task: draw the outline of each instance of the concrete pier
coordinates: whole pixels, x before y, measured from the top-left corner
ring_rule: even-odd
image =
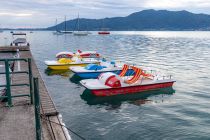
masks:
[[[13,103],[13,107],[7,107],[4,102],[0,102],[0,140],[35,140],[35,120],[34,105],[30,103],[30,97],[18,97],[12,99]],[[68,133],[64,128],[60,119],[59,118],[59,113],[55,106],[43,81],[34,60],[29,48],[25,48],[17,47],[13,48],[9,47],[0,47],[0,59],[5,58],[9,58],[13,57],[15,51],[19,48],[19,58],[32,58],[32,69],[33,77],[39,77],[39,89],[41,104],[41,112],[42,120],[41,118],[42,138],[44,140],[67,140],[71,139]],[[13,74],[11,77],[12,84],[18,84],[29,83],[28,76],[27,74],[22,73],[20,74]],[[20,94],[27,94],[31,91],[28,86],[16,86],[11,88],[11,92],[12,96]],[[24,70],[28,70],[28,64],[25,62],[15,62],[14,68],[16,72],[19,69]],[[0,63],[1,66],[4,63]]]

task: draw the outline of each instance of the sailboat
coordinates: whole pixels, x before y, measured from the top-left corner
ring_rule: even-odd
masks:
[[[106,35],[110,34],[110,31],[109,33],[108,28],[104,28],[104,20],[103,18],[101,31],[98,32],[99,35]]]
[[[4,32],[3,31],[0,27],[0,33]]]
[[[64,31],[60,31],[61,33],[68,34],[72,34],[73,32],[72,31],[68,31],[67,29],[66,20],[66,16],[65,16],[64,29]]]
[[[89,33],[86,31],[80,31],[79,27],[80,29],[79,25],[80,27],[79,22],[79,15],[78,13],[77,24],[77,31],[75,31],[72,33],[76,36],[87,36]]]
[[[56,24],[55,22],[56,30],[56,31],[52,33],[55,35],[62,35],[64,33],[61,33],[58,29],[57,22],[57,18],[56,20]]]

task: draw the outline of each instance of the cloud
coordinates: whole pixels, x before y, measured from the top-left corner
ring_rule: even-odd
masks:
[[[158,8],[156,9],[165,8],[170,8],[174,9],[185,8],[191,7],[189,8],[202,8],[209,7],[210,9],[210,1],[206,0],[160,0],[162,1],[158,0],[147,0],[143,5],[143,7],[148,8]]]
[[[166,8],[179,8],[183,7],[182,2],[181,3],[179,2],[173,1],[175,0],[169,0],[171,1],[167,0],[162,0],[161,2],[157,0],[149,0],[145,2],[143,6],[146,8],[146,7],[149,8],[155,8],[159,9]]]
[[[19,17],[23,17],[32,16],[32,14],[30,13],[18,13],[4,12],[0,12],[0,16],[8,16]]]
[[[108,0],[9,0],[5,1],[1,0],[0,3],[0,16],[1,26],[5,27],[8,26],[13,26],[15,27],[24,25],[38,27],[44,27],[51,26],[54,22],[57,17],[60,22],[63,21],[65,14],[69,20],[77,17],[77,13],[80,12],[80,17],[89,18],[98,18],[120,16],[126,16],[134,12],[140,11],[146,9],[154,9],[159,10],[157,9],[176,10],[186,10],[197,13],[205,13],[210,14],[210,0],[122,0],[118,1]]]

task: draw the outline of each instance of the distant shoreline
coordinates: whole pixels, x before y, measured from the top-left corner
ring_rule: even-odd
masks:
[[[124,17],[117,17],[98,19],[94,19],[80,18],[80,30],[91,31],[98,31],[104,28],[105,28],[111,31],[210,31],[210,15],[206,14],[197,14],[186,11],[187,10],[177,11],[160,10],[148,9],[150,10],[145,10],[138,12],[136,12]],[[51,31],[60,30],[58,31],[65,30],[71,30],[69,31],[75,30],[77,23],[77,19],[72,19],[70,20],[64,21],[55,25],[49,26],[51,27],[35,28],[0,28],[0,30],[19,30],[40,31]]]
[[[115,32],[120,31],[210,31],[210,30],[109,30],[109,31],[113,32],[117,31]],[[32,29],[34,28],[28,29],[29,28],[25,29],[0,29],[0,30],[5,31],[55,31],[55,30],[41,29]],[[99,30],[85,30],[88,31],[94,31],[92,32],[97,31],[101,31]],[[68,31],[72,31],[74,30],[70,30]]]

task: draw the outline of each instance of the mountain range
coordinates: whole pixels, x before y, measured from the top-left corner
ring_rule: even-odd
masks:
[[[79,19],[80,26],[80,30],[88,30],[93,31],[100,30],[100,28],[109,28],[109,30],[122,31],[139,31],[144,30],[142,31],[149,30],[210,30],[210,15],[204,14],[197,14],[186,11],[185,10],[181,11],[176,11],[158,10],[148,9],[150,10],[145,10],[138,12],[133,13],[125,17],[116,17],[100,19],[89,19],[83,18]],[[74,30],[76,29],[77,19],[72,19],[74,20],[70,20],[66,21],[66,29],[69,30]],[[64,30],[65,24],[65,22],[62,22],[62,23],[46,28],[46,30]]]

